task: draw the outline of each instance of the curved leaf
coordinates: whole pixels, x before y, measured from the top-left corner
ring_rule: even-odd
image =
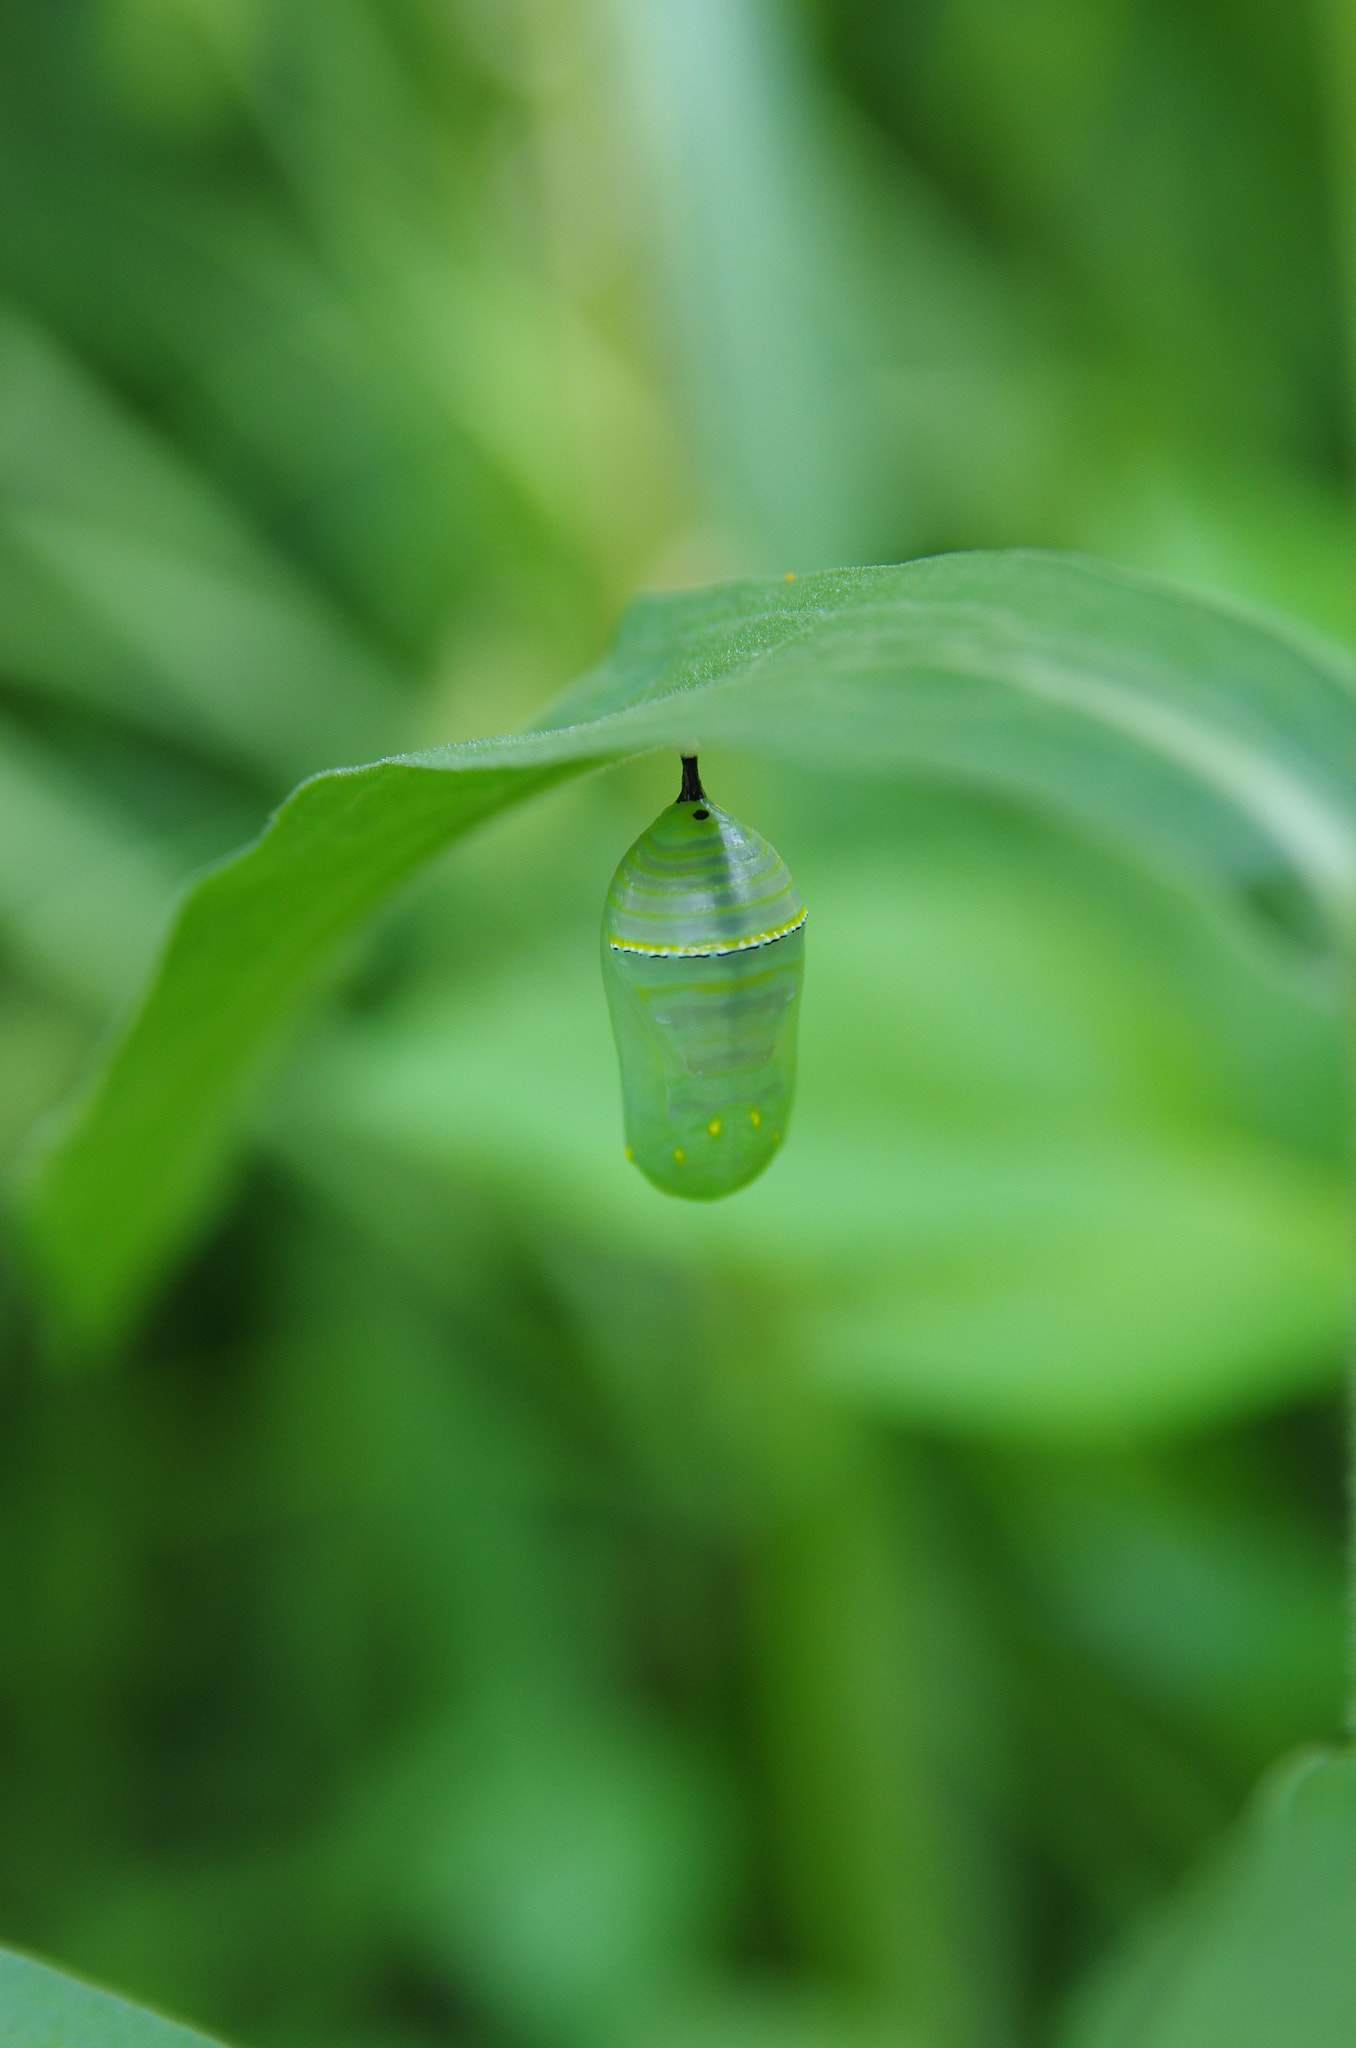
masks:
[[[99,1076],[27,1183],[21,1211],[30,1252],[66,1334],[87,1346],[115,1335],[204,1213],[227,1155],[241,1088],[335,943],[424,860],[472,825],[565,777],[648,749],[727,743],[876,780],[940,772],[1043,802],[1157,857],[1246,883],[1290,873],[1311,891],[1343,945],[1356,919],[1356,691],[1348,660],[1266,622],[1138,578],[1069,557],[1022,552],[960,556],[645,598],[630,609],[611,655],[560,700],[536,731],[326,773],[300,785],[255,843],[200,878],[182,900],[150,987]]]
[[[1356,1758],[1349,1754],[1291,1761],[1267,1786],[1223,1862],[1192,1883],[1099,1980],[1075,2011],[1062,2048],[1239,2048],[1333,2048],[1356,2037]]]

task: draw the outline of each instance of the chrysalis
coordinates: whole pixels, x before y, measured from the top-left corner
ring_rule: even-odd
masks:
[[[665,1193],[710,1200],[737,1190],[761,1173],[785,1134],[794,1091],[798,1008],[803,976],[805,909],[782,859],[768,843],[704,797],[695,756],[684,756],[681,795],[629,849],[611,882],[601,927],[603,972],[621,1069],[627,1156]]]

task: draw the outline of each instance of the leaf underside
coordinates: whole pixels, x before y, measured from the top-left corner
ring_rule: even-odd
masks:
[[[1356,690],[1347,656],[1262,619],[1074,557],[1019,552],[957,556],[641,598],[626,615],[613,650],[530,731],[324,773],[299,785],[252,844],[200,876],[181,897],[151,979],[96,1076],[21,1180],[17,1208],[23,1243],[59,1333],[77,1350],[115,1342],[209,1212],[239,1129],[241,1096],[339,942],[427,859],[478,823],[573,775],[656,748],[723,744],[873,782],[938,774],[1034,801],[1164,863],[1244,887],[1288,876],[1305,885],[1344,946],[1356,904]]]

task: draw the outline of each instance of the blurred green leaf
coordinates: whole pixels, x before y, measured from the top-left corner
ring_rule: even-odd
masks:
[[[1116,1672],[1126,1687],[1172,1722],[1206,1732],[1217,1752],[1233,1753],[1250,1780],[1295,1742],[1295,1730],[1338,1726],[1344,1686],[1341,1558],[1311,1527],[1280,1522],[1272,1502],[1249,1498],[1236,1468],[1223,1499],[1201,1487],[1199,1473],[1184,1474],[1104,1459],[1078,1470],[1054,1459],[1007,1471],[999,1503],[1014,1555],[1076,1653]]]
[[[234,508],[40,331],[0,307],[0,662],[11,677],[35,690],[91,706],[224,757],[277,786],[317,766],[317,746],[375,750],[399,736],[403,709],[391,675],[315,588],[271,550]]]
[[[1344,1755],[1306,1758],[1289,1766],[1263,1790],[1249,1819],[1221,1862],[1171,1906],[1087,1994],[1061,2040],[1062,2048],[1237,2048],[1333,2048],[1356,2037],[1356,1759]]]
[[[206,2037],[19,1955],[0,1950],[0,2041],[4,2048],[206,2048]]]
[[[153,960],[156,940],[178,876],[166,850],[98,797],[61,757],[0,719],[0,929],[20,956],[58,986],[99,1009],[129,997]]]
[[[411,1937],[452,1984],[470,1985],[482,2004],[528,2040],[583,2036],[654,1997],[654,1986],[680,1982],[693,1973],[693,1958],[727,1914],[731,1885],[730,1788],[700,1769],[700,1759],[674,1754],[641,1723],[609,1725],[596,1711],[583,1739],[557,1714],[557,1725],[525,1727],[511,1707],[500,1710],[498,1728],[466,1744],[471,1753],[420,1784],[423,1840],[407,1859],[402,1906]]]
[[[1032,531],[1030,520],[1011,523],[1012,502],[1037,502],[1066,463],[1070,416],[1082,373],[1034,329],[1020,295],[989,252],[904,159],[885,162],[871,133],[816,66],[800,12],[765,0],[698,0],[678,11],[657,0],[623,0],[616,10],[643,123],[644,170],[663,226],[662,259],[688,396],[722,512],[753,546],[756,565],[863,557],[888,533],[899,553],[916,552],[941,523],[1002,540]]]
[[[551,723],[516,738],[481,741],[315,777],[286,801],[259,842],[206,874],[185,899],[142,1007],[58,1145],[39,1166],[24,1203],[27,1241],[60,1320],[79,1343],[98,1344],[116,1330],[203,1214],[228,1145],[239,1088],[337,940],[431,854],[478,821],[573,773],[661,745],[684,749],[721,740],[873,780],[931,768],[1039,799],[1155,855],[1253,883],[1286,871],[1310,889],[1343,936],[1356,916],[1356,699],[1349,666],[1266,625],[1159,586],[1065,558],[1022,554],[960,557],[644,599],[629,614],[611,656],[552,708]]]

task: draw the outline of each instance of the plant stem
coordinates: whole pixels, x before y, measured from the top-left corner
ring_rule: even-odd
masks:
[[[784,1910],[803,1959],[823,1981],[928,2040],[974,2048],[1007,2037],[1013,1991],[1003,1967],[1002,1892],[975,1799],[971,1737],[987,1726],[987,1705],[956,1645],[967,1638],[955,1565],[924,1456],[825,1417],[820,1440],[836,1439],[837,1472],[826,1458],[821,1487],[767,1533],[759,1613],[764,1742],[775,1789]]]

